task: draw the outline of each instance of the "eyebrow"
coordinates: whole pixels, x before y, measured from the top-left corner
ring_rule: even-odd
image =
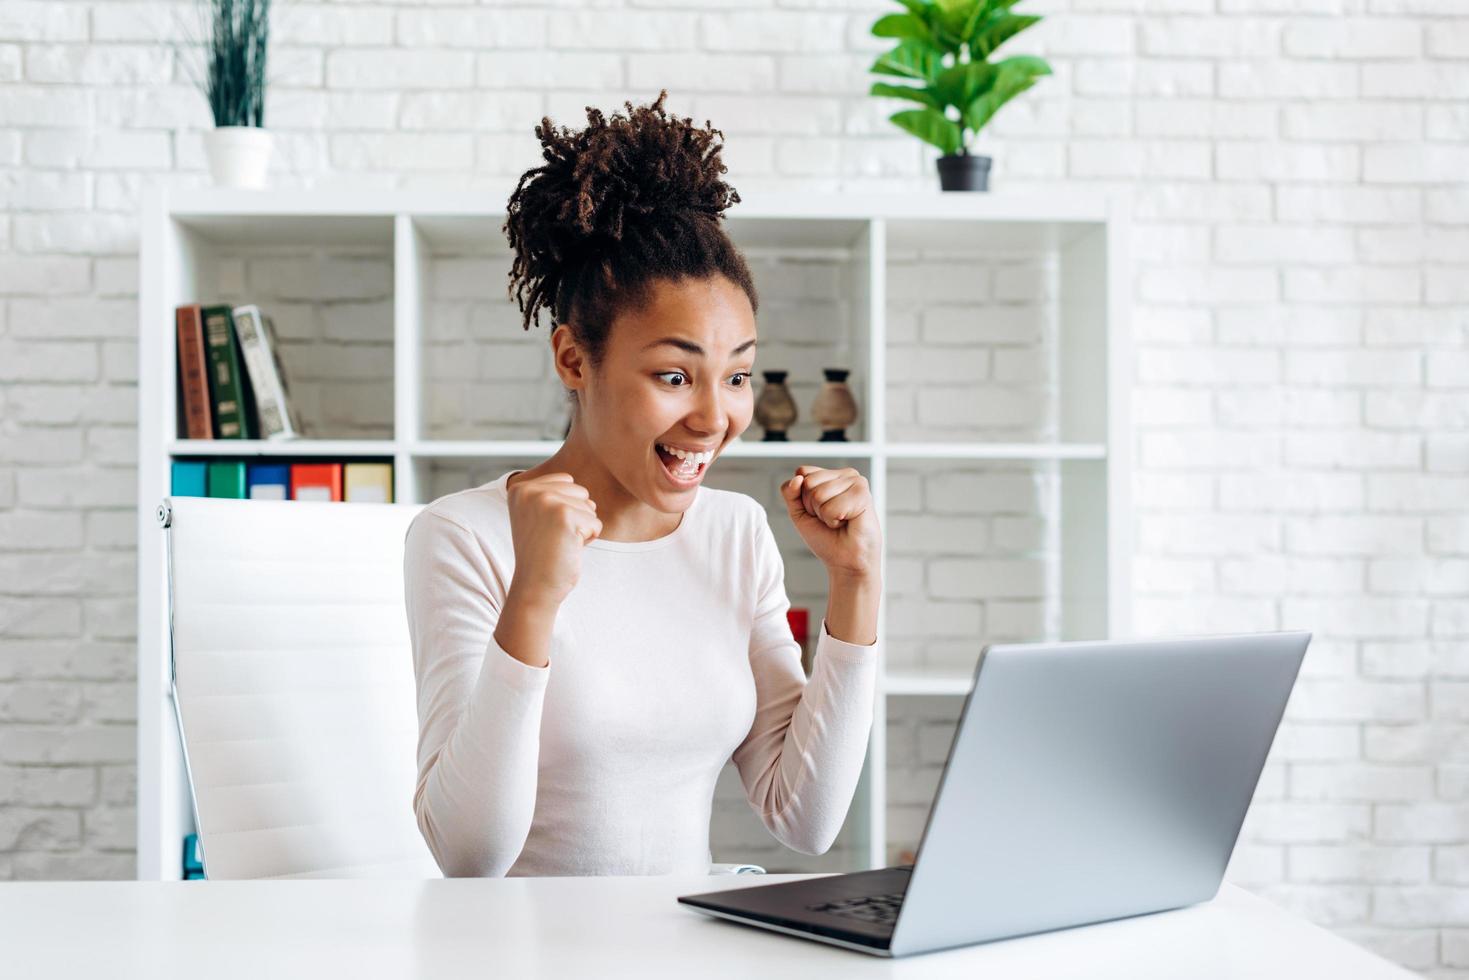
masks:
[[[660,345],[669,345],[692,354],[701,356],[705,354],[704,349],[696,343],[682,338],[672,337],[667,337],[651,342],[642,349],[647,350]],[[750,339],[732,350],[731,355],[737,355],[756,345],[756,339]]]

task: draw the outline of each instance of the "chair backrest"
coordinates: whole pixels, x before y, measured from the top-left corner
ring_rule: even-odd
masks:
[[[166,498],[174,694],[207,877],[211,879],[338,877],[442,877],[412,814],[417,732],[415,685],[402,578],[404,535],[420,505]]]

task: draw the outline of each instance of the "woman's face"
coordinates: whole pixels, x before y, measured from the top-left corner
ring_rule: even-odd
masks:
[[[712,459],[749,426],[753,411],[752,377],[756,334],[754,313],[745,291],[720,274],[704,279],[656,280],[650,285],[646,304],[619,313],[611,323],[601,364],[583,373],[578,419],[591,448],[628,493],[657,510],[676,514],[688,509]]]

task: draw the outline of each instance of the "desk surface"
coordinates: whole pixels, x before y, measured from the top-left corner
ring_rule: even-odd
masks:
[[[1158,980],[1267,977],[1404,978],[1413,974],[1227,883],[1213,901],[1188,908],[900,959],[884,959],[703,916],[675,902],[677,895],[806,877],[804,875],[392,880],[290,880],[153,882],[0,882],[0,934],[4,934],[4,973],[13,977],[98,978],[425,977],[695,977],[699,980],[760,977],[1085,977],[1089,980]]]

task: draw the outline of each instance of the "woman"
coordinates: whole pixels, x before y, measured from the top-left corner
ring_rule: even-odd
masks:
[[[830,595],[808,683],[787,624],[782,562],[763,507],[749,496],[700,487],[710,464],[751,422],[756,294],[747,266],[718,223],[737,195],[721,178],[720,131],[666,115],[663,92],[655,102],[606,119],[590,107],[585,130],[537,126],[546,163],[523,174],[510,200],[506,230],[515,253],[510,280],[527,328],[548,310],[555,371],[574,399],[571,429],[559,451],[539,465],[433,501],[414,521],[406,536],[406,597],[417,681],[420,730],[414,807],[421,831],[446,876],[707,873],[711,806],[717,774],[733,758],[751,806],[776,839],[798,851],[818,855],[830,847],[850,805],[868,741],[875,685],[880,536],[867,481],[854,470],[799,466],[780,489],[797,532],[828,570]]]

